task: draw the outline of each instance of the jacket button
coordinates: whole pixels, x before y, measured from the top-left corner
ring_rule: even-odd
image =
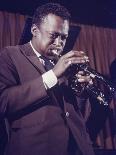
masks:
[[[70,113],[69,115],[69,112],[67,112],[65,113],[66,117],[69,117]]]

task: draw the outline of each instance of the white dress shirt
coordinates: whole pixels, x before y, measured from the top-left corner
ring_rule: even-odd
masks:
[[[46,72],[47,73],[42,74],[43,83],[44,83],[46,89],[49,89],[56,85],[58,80],[57,79],[57,78],[52,69]],[[44,60],[40,58],[41,54],[37,52],[33,46],[31,41],[30,40],[30,44],[34,52],[37,56],[42,64],[45,65]]]

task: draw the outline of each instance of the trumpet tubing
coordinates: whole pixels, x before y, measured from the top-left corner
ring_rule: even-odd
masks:
[[[113,96],[115,91],[116,91],[115,89],[109,81],[109,80],[106,79],[103,75],[99,73],[95,70],[91,68],[88,64],[88,62],[85,62],[87,63],[73,65],[70,67],[74,68],[72,67],[74,66],[75,69],[73,70],[74,74],[71,73],[72,77],[70,77],[69,82],[69,84],[71,88],[74,92],[76,94],[80,93],[80,92],[85,90],[88,94],[88,95],[92,95],[94,97],[98,100],[100,104],[102,104],[106,106],[108,106],[108,105],[111,100]],[[100,82],[106,87],[109,92],[110,93],[106,96],[105,97],[105,92],[104,92],[94,85],[92,84],[87,83],[89,84],[82,83],[84,84],[78,82],[78,79],[76,75],[78,71],[81,71],[79,70],[84,71],[85,75],[87,74],[88,75],[93,79],[94,79]],[[57,50],[53,50],[53,54],[57,56],[59,59],[61,56],[58,52]],[[71,68],[70,71],[72,71]]]

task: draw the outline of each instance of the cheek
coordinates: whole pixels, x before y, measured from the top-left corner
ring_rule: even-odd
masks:
[[[41,45],[41,50],[45,52],[48,51],[48,50],[51,46],[52,45],[51,41],[47,39],[43,39],[42,41],[41,39],[41,43],[40,47]]]
[[[46,37],[42,39],[41,42],[43,46],[48,46],[53,43],[52,42],[49,38],[48,38]]]
[[[64,42],[63,40],[63,44],[62,42],[63,47],[64,47],[66,43],[66,39]]]

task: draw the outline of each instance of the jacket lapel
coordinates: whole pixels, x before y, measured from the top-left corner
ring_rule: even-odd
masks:
[[[22,53],[30,62],[31,64],[32,62],[32,64],[40,73],[44,73],[45,71],[45,69],[43,65],[39,60],[39,59],[36,55],[31,47],[30,43],[27,43],[23,45],[19,45],[19,47]]]

